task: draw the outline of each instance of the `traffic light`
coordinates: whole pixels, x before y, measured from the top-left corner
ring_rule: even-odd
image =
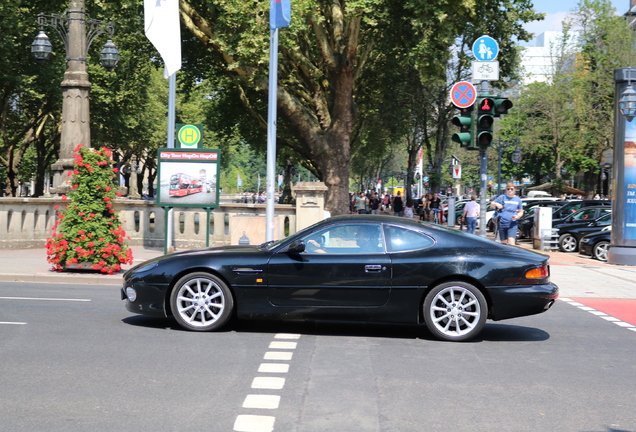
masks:
[[[508,98],[500,96],[495,96],[497,97],[493,97],[494,105],[494,116],[497,117],[507,114],[509,109],[513,107],[513,104]]]
[[[474,132],[473,118],[472,114],[473,110],[473,106],[461,109],[459,114],[455,116],[451,121],[453,125],[460,127],[460,132],[453,134],[451,140],[458,143],[463,147],[467,147],[469,148],[474,146],[473,140]]]
[[[493,137],[494,114],[495,106],[494,98],[481,96],[477,98],[478,111],[477,109],[476,134],[476,147],[486,147],[491,144]]]

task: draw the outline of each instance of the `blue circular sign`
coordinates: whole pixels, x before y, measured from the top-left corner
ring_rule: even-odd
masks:
[[[485,35],[480,37],[473,43],[472,50],[474,57],[479,61],[493,61],[497,58],[499,50],[498,43],[490,36]]]

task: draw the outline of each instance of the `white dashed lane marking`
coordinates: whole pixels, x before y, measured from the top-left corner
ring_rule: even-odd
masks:
[[[274,336],[274,340],[269,344],[268,349],[282,351],[268,351],[264,354],[263,361],[277,361],[260,363],[258,370],[258,374],[278,374],[278,376],[258,376],[253,379],[251,389],[265,391],[269,394],[248,394],[243,403],[242,408],[257,410],[276,410],[280,404],[281,395],[271,394],[273,390],[282,390],[286,380],[279,375],[289,372],[289,364],[280,362],[291,361],[293,357],[293,351],[297,346],[297,342],[293,341],[300,338],[300,334],[289,334],[281,333]],[[243,414],[237,416],[232,430],[240,432],[270,432],[274,431],[275,416],[267,415]]]

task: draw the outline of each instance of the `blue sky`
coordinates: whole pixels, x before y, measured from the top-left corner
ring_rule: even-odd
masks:
[[[535,11],[546,13],[546,18],[542,21],[538,21],[526,24],[524,27],[537,35],[543,32],[553,30],[558,32],[561,28],[561,23],[569,12],[576,8],[579,0],[533,0]],[[624,14],[629,8],[630,0],[610,0],[620,15]]]

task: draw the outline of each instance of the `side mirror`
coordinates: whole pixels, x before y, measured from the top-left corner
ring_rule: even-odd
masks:
[[[302,240],[295,240],[290,244],[288,248],[288,252],[299,253],[301,253],[305,251],[305,242]]]

